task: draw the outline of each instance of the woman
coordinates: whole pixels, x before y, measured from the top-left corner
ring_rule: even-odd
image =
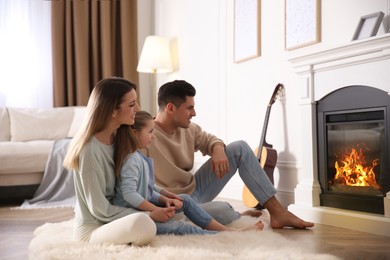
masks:
[[[129,126],[133,124],[136,112],[138,110],[136,88],[134,84],[122,78],[107,78],[98,82],[92,92],[87,105],[87,114],[81,127],[72,141],[64,161],[64,166],[75,171],[74,178],[77,202],[75,208],[75,222],[74,235],[77,240],[93,243],[110,242],[108,243],[143,245],[148,243],[156,236],[156,228],[155,224],[147,213],[142,213],[133,209],[114,205],[110,202],[114,196],[115,178],[115,171],[121,168],[123,161],[127,154],[135,151],[136,147],[134,139],[130,134]]]

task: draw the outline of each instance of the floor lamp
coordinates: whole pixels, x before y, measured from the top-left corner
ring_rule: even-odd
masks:
[[[153,100],[153,116],[155,116],[157,112],[157,107],[156,100],[157,96],[156,75],[158,73],[166,73],[172,71],[172,61],[170,47],[170,43],[168,39],[163,37],[155,36],[148,36],[145,40],[141,53],[137,69],[138,72],[145,73],[151,73],[151,80]]]

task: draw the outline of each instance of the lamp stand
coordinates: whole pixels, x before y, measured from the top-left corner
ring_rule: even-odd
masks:
[[[153,104],[152,109],[152,113],[151,113],[154,118],[157,114],[157,94],[156,79],[157,69],[153,69],[153,72],[151,73],[152,91],[152,96]]]

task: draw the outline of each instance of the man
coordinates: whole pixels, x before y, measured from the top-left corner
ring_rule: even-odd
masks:
[[[191,122],[191,117],[196,116],[194,99],[196,92],[195,88],[187,82],[182,80],[177,80],[167,83],[160,87],[158,94],[158,100],[159,110],[155,119],[155,127],[154,131],[155,139],[149,149],[149,156],[154,159],[156,184],[175,193],[185,193],[189,194],[219,221],[225,224],[229,223],[241,216],[228,205],[213,201],[231,178],[238,171],[240,176],[253,195],[270,214],[270,224],[272,228],[281,228],[286,227],[305,228],[312,227],[313,223],[304,221],[293,214],[283,207],[275,197],[276,190],[259,164],[253,152],[246,142],[242,141],[234,142],[226,146],[222,140],[211,134],[202,131],[201,127]],[[194,155],[195,151],[201,151],[203,155],[208,155],[212,157],[198,169],[195,174],[190,173],[194,162]]]

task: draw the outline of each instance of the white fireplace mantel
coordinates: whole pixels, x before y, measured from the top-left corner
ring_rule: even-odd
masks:
[[[294,204],[289,206],[289,210],[295,214],[309,221],[382,235],[390,236],[390,212],[384,212],[388,216],[346,210],[320,206],[320,198],[321,189],[318,181],[317,148],[316,102],[325,96],[338,89],[346,86],[359,85],[374,87],[390,93],[390,33],[384,35],[356,41],[323,51],[289,59],[296,73],[301,76],[301,81],[297,87],[301,92],[300,106],[302,134],[301,133],[302,152],[300,164],[298,183],[294,191]],[[390,194],[384,201],[385,209],[390,210]]]
[[[386,59],[387,54],[387,60],[390,53],[390,34],[383,34],[385,35],[355,41],[326,50],[310,54],[290,58],[290,62],[297,68],[314,65],[317,71],[320,67],[331,69],[336,66],[333,62],[337,62],[340,65],[345,65],[352,64],[357,61],[368,61],[378,59]],[[365,55],[370,54],[370,57]]]
[[[389,92],[390,90],[389,84],[390,80],[390,34],[385,34],[381,36],[350,42],[351,43],[323,51],[298,57],[294,57],[289,60],[297,73],[307,79],[312,80],[312,82],[308,82],[303,90],[301,97],[303,99],[310,98],[312,102],[320,99],[325,95],[341,87],[352,85],[363,85],[372,86],[383,90]],[[375,77],[375,75],[380,75],[380,77]],[[334,81],[335,85],[330,85]],[[349,73],[351,77],[348,77]]]

